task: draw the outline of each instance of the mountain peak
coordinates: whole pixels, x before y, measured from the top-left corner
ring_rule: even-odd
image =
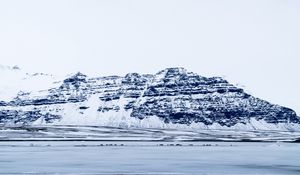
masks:
[[[0,65],[0,70],[6,70],[13,71],[20,70],[19,66],[15,65],[16,66],[12,66]]]
[[[155,75],[162,75],[162,74],[166,75],[173,74],[178,74],[176,75],[181,74],[187,74],[187,70],[185,68],[181,67],[170,67],[172,68],[167,68],[160,71]]]
[[[66,84],[72,84],[78,86],[78,83],[85,82],[86,82],[87,76],[87,75],[80,73],[82,72],[77,72],[77,73],[73,75],[68,78],[67,78],[63,81],[65,85]]]

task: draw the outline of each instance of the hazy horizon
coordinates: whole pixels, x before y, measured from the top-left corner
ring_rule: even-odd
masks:
[[[300,85],[299,75],[300,55],[300,25],[298,21],[300,17],[300,1],[292,0],[254,0],[242,1],[234,0],[230,1],[208,0],[204,1],[188,0],[183,1],[175,0],[129,1],[113,0],[107,1],[87,0],[51,0],[47,1],[30,0],[26,1],[18,0],[0,1],[0,64],[13,66],[17,65],[26,71],[59,74],[66,74],[79,71],[92,76],[117,75],[124,75],[129,72],[148,73],[155,73],[167,67],[183,67],[202,76],[223,76],[233,84],[238,83],[244,86],[246,91],[257,97],[294,109],[300,115],[299,91]]]

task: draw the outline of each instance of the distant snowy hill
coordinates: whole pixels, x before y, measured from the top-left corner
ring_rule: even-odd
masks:
[[[31,74],[25,72],[17,66],[12,67],[0,65],[0,82],[1,80],[0,89],[0,101],[8,101],[12,100],[16,97],[18,93],[27,92],[31,92],[38,91],[42,89],[46,89],[50,88],[55,85],[52,83],[56,80],[54,76],[41,73],[35,73]]]
[[[5,126],[24,125],[84,125],[130,127],[160,128],[235,129],[251,130],[255,129],[272,130],[300,130],[300,119],[292,109],[272,104],[268,102],[254,97],[246,93],[240,88],[234,86],[221,77],[204,77],[188,71],[183,68],[168,68],[153,75],[147,74],[129,73],[125,77],[117,76],[96,77],[91,78],[81,73],[76,73],[65,78],[61,78],[42,73],[32,74],[24,73],[18,66],[12,67],[0,66],[0,123]]]

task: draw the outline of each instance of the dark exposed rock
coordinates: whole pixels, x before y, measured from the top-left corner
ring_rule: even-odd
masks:
[[[84,110],[88,109],[90,107],[84,106],[80,106],[79,109]]]
[[[18,123],[25,124],[29,124],[41,118],[47,123],[51,123],[53,121],[61,118],[60,116],[47,113],[42,113],[42,112],[37,110],[35,111],[31,111],[13,110],[3,110],[1,111],[0,112],[0,121],[1,123],[18,124]]]
[[[0,101],[0,106],[6,106],[8,104],[6,102],[2,101]]]

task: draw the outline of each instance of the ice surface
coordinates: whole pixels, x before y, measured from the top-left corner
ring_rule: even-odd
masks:
[[[286,175],[293,174],[299,174],[300,170],[300,145],[297,143],[269,143],[203,142],[186,142],[182,143],[166,142],[68,142],[64,141],[60,142],[0,142],[0,174],[104,174],[198,174],[213,175],[226,174],[231,175],[268,174],[272,175],[282,174]]]

